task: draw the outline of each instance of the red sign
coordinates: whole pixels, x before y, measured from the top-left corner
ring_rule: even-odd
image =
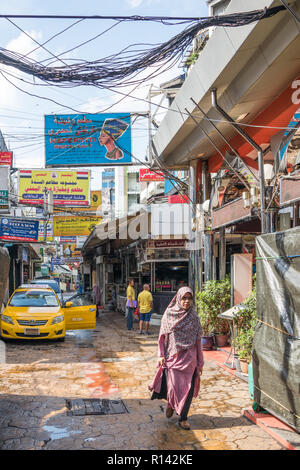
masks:
[[[172,204],[177,203],[188,203],[188,196],[184,195],[185,196],[177,195],[171,195],[173,196],[168,196],[168,203]]]
[[[0,152],[0,165],[8,165],[12,166],[12,162],[13,154],[12,152]]]
[[[161,240],[148,240],[147,243],[147,247],[150,248],[172,248],[185,247],[186,240],[184,239],[163,239]]]
[[[140,181],[164,181],[164,173],[161,171],[154,171],[147,169],[140,169]]]

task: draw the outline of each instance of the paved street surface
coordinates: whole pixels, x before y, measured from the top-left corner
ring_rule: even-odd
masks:
[[[272,450],[281,449],[280,445],[261,429],[241,415],[241,409],[251,406],[247,384],[211,362],[206,361],[204,369],[199,397],[193,400],[189,418],[193,430],[185,431],[178,428],[176,415],[167,421],[165,414],[165,402],[158,400],[151,401],[148,386],[156,371],[158,326],[151,326],[151,336],[138,335],[136,322],[134,331],[126,331],[124,316],[118,312],[101,313],[95,331],[78,331],[68,332],[65,343],[45,341],[33,342],[17,341],[8,343],[6,349],[6,364],[0,364],[0,449],[62,449],[98,449],[205,450]],[[122,398],[127,406],[130,413],[114,415],[67,416],[66,400],[76,398]]]

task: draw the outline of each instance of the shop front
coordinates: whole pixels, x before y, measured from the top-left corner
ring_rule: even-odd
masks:
[[[180,287],[187,285],[188,281],[188,275],[189,253],[186,247],[186,239],[154,239],[150,240],[140,240],[121,251],[121,262],[124,267],[123,272],[125,273],[123,285],[119,285],[117,299],[117,306],[119,310],[125,312],[126,296],[126,290],[129,278],[135,281],[136,295],[142,290],[145,283],[149,284],[153,297],[153,313],[161,315]]]
[[[124,313],[126,308],[126,290],[130,279],[134,279],[136,296],[141,292],[145,283],[150,284],[154,300],[154,313],[161,315],[172,298],[180,287],[188,284],[189,251],[186,246],[186,239],[167,235],[162,238],[150,238],[149,229],[145,232],[147,236],[133,240],[129,235],[134,222],[136,226],[146,221],[151,227],[151,213],[141,213],[140,215],[112,221],[107,228],[106,237],[101,238],[95,229],[85,243],[82,250],[84,261],[82,267],[89,272],[89,288],[95,283],[100,287],[102,295],[102,302],[105,307],[111,310],[116,309]]]

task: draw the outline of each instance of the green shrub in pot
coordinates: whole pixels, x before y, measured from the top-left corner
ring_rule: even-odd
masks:
[[[218,317],[218,314],[230,308],[231,290],[230,280],[228,276],[223,280],[218,281],[212,280],[206,282],[202,291],[196,293],[196,307],[202,326],[204,335],[216,334],[221,335],[225,335],[229,333],[229,325],[227,321]]]
[[[255,329],[257,323],[256,300],[256,293],[255,276],[254,279],[254,287],[252,292],[250,296],[243,302],[245,309],[241,310],[239,315],[234,319],[234,323],[238,329],[238,333],[236,337],[233,341],[233,345],[235,346],[237,355],[241,360],[245,360],[249,363],[251,362],[252,348]]]

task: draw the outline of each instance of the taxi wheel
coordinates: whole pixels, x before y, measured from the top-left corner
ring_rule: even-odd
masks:
[[[65,341],[65,337],[60,338],[56,339],[57,342],[64,342]]]

